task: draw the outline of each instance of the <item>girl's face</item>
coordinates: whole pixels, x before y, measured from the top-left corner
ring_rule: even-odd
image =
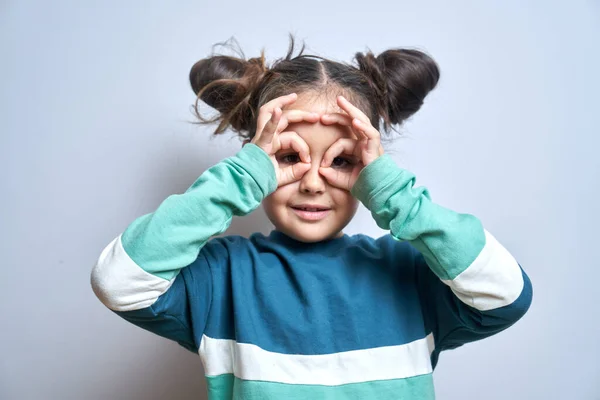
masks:
[[[342,137],[357,139],[349,127],[337,124],[325,125],[319,123],[301,122],[289,124],[285,131],[294,131],[306,142],[310,150],[311,164],[311,169],[295,182],[282,186],[264,199],[262,204],[267,216],[274,225],[276,229],[297,240],[304,242],[315,242],[342,236],[342,230],[350,221],[356,213],[359,201],[352,196],[350,192],[330,185],[323,176],[319,174],[319,166],[326,151],[335,141]],[[322,114],[330,112],[342,112],[334,101],[315,100],[308,94],[299,94],[297,99],[292,105],[283,109],[301,109]],[[315,220],[306,219],[295,207],[307,204],[329,209],[323,218]],[[288,150],[281,150],[276,156],[279,163],[292,163],[300,161],[298,155]],[[338,170],[351,172],[349,168],[345,168],[347,158],[342,155],[335,160]]]

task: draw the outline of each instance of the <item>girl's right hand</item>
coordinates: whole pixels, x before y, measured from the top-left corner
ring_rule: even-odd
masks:
[[[268,154],[272,161],[276,172],[278,187],[288,184],[300,179],[311,167],[310,151],[308,145],[296,132],[290,131],[282,132],[289,124],[303,121],[315,123],[320,120],[320,114],[301,110],[290,110],[282,111],[283,107],[293,103],[297,98],[297,93],[287,95],[276,98],[263,105],[259,110],[256,133],[251,142],[259,147]],[[276,156],[279,150],[294,150],[289,153],[298,153],[302,162],[295,163],[291,165],[280,165]]]

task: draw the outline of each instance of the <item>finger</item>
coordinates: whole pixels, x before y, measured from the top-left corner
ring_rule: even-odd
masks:
[[[369,124],[365,124],[361,121],[357,119],[353,119],[353,121],[352,122],[356,129],[357,130],[363,134],[365,138],[374,140],[378,140],[380,138],[380,134],[378,130],[373,127],[369,122]]]
[[[257,120],[257,134],[261,135],[260,134],[263,130],[267,122],[271,119],[271,115],[275,108],[279,108],[281,109],[285,106],[291,104],[297,100],[297,93],[292,93],[287,95],[278,97],[268,102],[261,106],[259,110],[259,114]]]
[[[379,131],[370,125],[365,127],[363,124],[355,119],[353,122],[357,127],[357,129],[361,130],[367,139],[364,143],[365,143],[364,148],[367,154],[363,155],[363,161],[369,163],[372,159],[376,158],[383,153],[383,149],[381,145],[380,135]]]
[[[334,158],[341,154],[344,154],[356,156],[357,154],[357,147],[358,141],[354,139],[346,138],[340,138],[329,147],[325,153],[322,160],[321,165],[323,167],[329,167],[331,164]]]
[[[300,179],[306,172],[310,170],[312,164],[308,163],[297,163],[290,166],[283,168],[280,172],[280,176],[278,182],[278,186],[282,186],[296,181]]]
[[[283,110],[283,114],[277,128],[279,133],[284,130],[292,123],[305,122],[313,123],[318,122],[320,118],[320,114],[314,112],[310,112],[303,110],[291,109],[293,110]]]
[[[330,167],[319,167],[319,173],[325,177],[329,184],[336,187],[346,190],[350,191],[356,182],[361,171],[364,167],[364,163],[360,162],[355,165],[351,171],[342,171],[334,169]]]
[[[327,167],[319,167],[319,173],[324,176],[328,183],[333,186],[339,188],[346,190],[350,190],[351,186],[350,180],[352,175],[348,173],[344,173],[340,171]]]
[[[260,143],[271,143],[275,134],[278,125],[281,118],[282,112],[281,108],[275,108],[272,113],[270,119],[265,126],[263,130],[259,139]]]
[[[321,122],[325,125],[330,125],[336,123],[345,126],[349,126],[358,139],[365,139],[368,137],[353,125],[353,118],[347,114],[339,113],[331,113],[329,114],[325,114],[321,116]]]
[[[299,153],[301,161],[307,163],[311,162],[309,145],[295,132],[293,131],[284,131],[279,136],[281,146],[279,150],[286,149],[292,149]]]
[[[303,110],[293,109],[283,111],[284,115],[283,116],[288,122],[292,123],[305,121],[310,122],[317,122],[320,118],[320,114],[315,112],[311,112]]]
[[[326,125],[334,124],[335,123],[346,126],[352,126],[352,117],[347,114],[339,113],[328,113],[321,116],[321,122]]]
[[[295,93],[291,93],[286,95],[280,96],[271,100],[263,105],[261,108],[263,108],[263,107],[268,111],[272,110],[276,107],[282,108],[287,105],[291,104],[297,100],[297,94]]]
[[[358,108],[345,98],[345,97],[341,95],[337,97],[337,102],[340,107],[345,111],[353,118],[357,118],[365,123],[370,122],[369,118]]]

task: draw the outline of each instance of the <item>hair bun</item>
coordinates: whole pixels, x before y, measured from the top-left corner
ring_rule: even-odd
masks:
[[[251,130],[247,122],[252,120],[253,112],[252,104],[253,100],[252,95],[263,79],[269,72],[263,56],[247,60],[228,56],[219,55],[199,60],[192,66],[189,76],[191,87],[197,97],[195,108],[196,114],[202,122],[211,122],[222,120],[214,133],[220,133],[226,130],[230,124],[234,131],[243,132]],[[218,111],[220,115],[211,120],[203,118],[198,109],[198,98]]]
[[[370,51],[365,54],[359,52],[355,55],[359,68],[365,75],[380,101],[379,107],[380,115],[383,119],[387,129],[392,124],[400,124],[419,110],[426,96],[437,84],[440,74],[437,64],[431,57],[421,51],[408,49],[391,49],[385,51],[376,57]]]

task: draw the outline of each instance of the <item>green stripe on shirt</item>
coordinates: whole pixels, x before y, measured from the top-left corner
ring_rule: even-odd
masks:
[[[389,229],[392,236],[399,241],[407,240],[422,253],[427,263],[440,279],[451,280],[467,269],[483,249],[486,241],[483,227],[479,219],[473,215],[458,213],[431,202],[430,195],[425,187],[412,188],[416,179],[413,173],[397,166],[389,155],[383,154],[362,170],[351,192],[370,210],[378,226],[384,229]]]
[[[335,386],[287,384],[272,382],[243,380],[236,377],[232,374],[225,374],[217,376],[207,376],[208,400],[227,400],[236,399],[255,400],[274,399],[297,400],[334,400],[338,399],[353,400],[397,400],[401,399],[412,400],[431,400],[435,399],[432,373],[404,379],[382,380],[348,384]]]
[[[205,171],[184,194],[174,194],[165,199],[154,212],[140,217],[128,226],[122,236],[123,247],[131,259],[145,271],[159,277],[169,280],[176,276],[179,270],[192,263],[197,257],[200,250],[211,237],[223,233],[229,226],[234,215],[241,216],[248,214],[259,206],[263,199],[277,188],[275,171],[272,161],[264,151],[253,143],[248,143],[234,156],[225,159]]]

